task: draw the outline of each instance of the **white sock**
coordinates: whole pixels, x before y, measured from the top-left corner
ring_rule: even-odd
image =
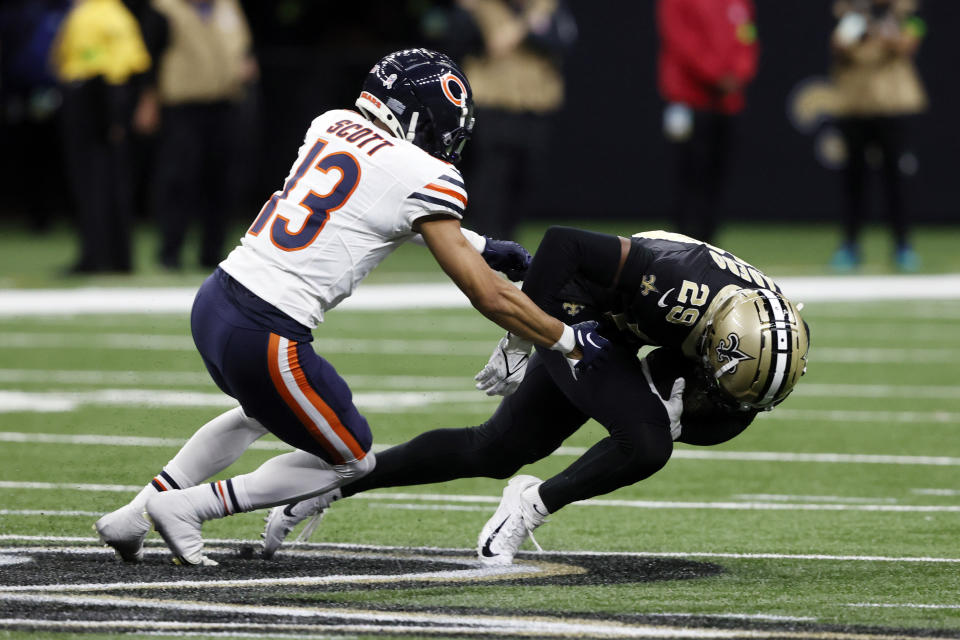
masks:
[[[226,480],[207,483],[182,490],[177,493],[188,499],[201,521],[205,521],[224,517],[238,512],[237,502],[231,486],[231,480]]]
[[[134,509],[142,510],[149,498],[159,492],[174,489],[188,489],[215,475],[237,460],[254,441],[268,432],[257,420],[247,416],[241,407],[237,407],[222,414],[200,427],[176,455],[150,483],[145,486],[129,504]]]
[[[375,457],[371,452],[355,463],[342,465],[333,465],[314,455],[299,450],[271,458],[253,472],[232,478],[232,489],[237,498],[240,510],[249,511],[298,501],[325,492],[362,477],[375,467]]]

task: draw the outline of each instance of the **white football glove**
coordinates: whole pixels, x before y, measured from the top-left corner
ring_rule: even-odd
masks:
[[[685,382],[684,378],[680,377],[675,380],[668,399],[664,400],[655,386],[646,357],[641,362],[643,373],[647,380],[651,390],[662,403],[664,405],[670,421],[670,428],[672,439],[675,440],[680,437],[682,429],[681,421],[681,417],[683,410],[683,394],[685,386]]]
[[[513,393],[522,382],[533,344],[508,332],[499,342],[492,354],[487,364],[475,377],[477,389],[485,392],[488,396],[501,395],[505,396]]]

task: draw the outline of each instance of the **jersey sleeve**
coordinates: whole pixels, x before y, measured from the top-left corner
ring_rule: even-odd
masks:
[[[550,315],[559,318],[564,318],[563,304],[566,300],[564,292],[575,280],[584,281],[602,289],[610,287],[616,276],[620,258],[621,246],[617,236],[564,227],[551,227],[544,235],[524,279],[522,290],[539,306]]]
[[[417,219],[432,215],[445,215],[462,220],[468,199],[465,184],[459,171],[454,166],[449,166],[439,175],[411,193],[405,198],[402,208],[406,220],[412,225]]]

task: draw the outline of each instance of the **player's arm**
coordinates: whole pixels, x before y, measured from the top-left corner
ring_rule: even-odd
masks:
[[[523,291],[538,305],[552,315],[561,316],[563,300],[559,294],[574,277],[579,276],[603,288],[614,288],[621,284],[624,267],[630,257],[633,261],[643,257],[636,254],[641,249],[628,239],[617,236],[564,227],[551,227],[545,234],[537,250],[525,277]]]
[[[462,226],[460,231],[467,241],[481,256],[490,268],[505,274],[510,280],[515,281],[523,280],[532,258],[527,250],[520,244],[512,241],[495,239],[487,236],[482,236]],[[416,234],[410,239],[413,243],[422,246],[427,246],[422,234]]]
[[[428,216],[417,221],[413,229],[422,235],[428,247],[443,270],[468,298],[473,306],[485,316],[508,331],[535,344],[562,351],[570,357],[579,358],[581,354],[569,327],[546,313],[518,288],[506,281],[489,268],[481,256],[469,243],[461,232],[459,221],[453,218],[444,216]]]

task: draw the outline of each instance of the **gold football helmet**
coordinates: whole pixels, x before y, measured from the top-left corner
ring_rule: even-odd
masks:
[[[700,356],[707,372],[726,395],[744,409],[749,408],[767,410],[784,400],[805,372],[809,345],[809,331],[796,306],[779,293],[768,289],[741,289],[719,302],[709,319],[701,342]]]

